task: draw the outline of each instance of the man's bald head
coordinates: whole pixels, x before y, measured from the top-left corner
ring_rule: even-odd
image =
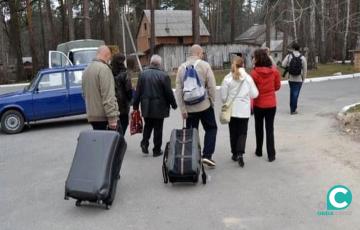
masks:
[[[203,48],[199,45],[198,44],[194,44],[190,49],[190,51],[192,56],[196,56],[200,58],[204,57],[203,56]]]
[[[103,45],[99,47],[97,51],[96,58],[101,60],[107,63],[108,62],[110,61],[112,56],[111,53],[110,49],[105,45]]]

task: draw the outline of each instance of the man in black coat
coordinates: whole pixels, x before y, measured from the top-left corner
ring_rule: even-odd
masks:
[[[165,118],[169,116],[170,104],[174,111],[177,107],[176,101],[171,86],[171,81],[167,73],[161,70],[160,69],[162,58],[158,55],[153,55],[151,58],[149,67],[141,73],[138,80],[133,106],[134,111],[138,109],[140,102],[141,104],[141,111],[145,122],[143,134],[143,139],[140,145],[143,153],[148,154],[149,140],[153,129],[154,131],[154,135],[153,142],[154,140],[153,156],[156,157],[162,155],[163,153],[161,149],[162,143],[163,123]]]

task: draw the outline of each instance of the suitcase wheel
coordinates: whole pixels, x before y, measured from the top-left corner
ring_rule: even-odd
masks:
[[[105,210],[109,210],[110,209],[110,205],[108,204],[105,205]]]
[[[206,184],[206,179],[207,181],[206,174],[202,174],[202,183],[205,184]]]
[[[75,204],[76,207],[80,207],[81,205],[81,200],[77,200]]]

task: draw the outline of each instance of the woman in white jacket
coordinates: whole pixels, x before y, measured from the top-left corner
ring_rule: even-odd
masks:
[[[247,137],[248,121],[251,115],[251,98],[256,98],[258,95],[258,90],[254,82],[249,74],[247,74],[244,68],[244,60],[240,57],[237,56],[232,60],[231,71],[229,74],[224,77],[221,87],[221,98],[223,103],[230,102],[234,99],[232,107],[231,118],[229,125],[231,149],[232,155],[231,159],[238,162],[241,167],[244,167],[243,155],[245,152],[246,139]]]

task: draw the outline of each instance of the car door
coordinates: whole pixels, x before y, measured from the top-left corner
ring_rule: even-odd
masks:
[[[72,66],[73,64],[70,60],[63,52],[57,51],[49,51],[48,62],[49,64],[49,68],[58,67]]]
[[[75,70],[68,70],[67,73],[69,85],[69,92],[70,112],[73,114],[82,114],[86,112],[85,106],[85,102],[82,96],[82,81],[83,69],[79,69]]]
[[[69,114],[70,110],[69,100],[69,96],[65,74],[65,71],[61,71],[59,72],[54,72],[46,73],[42,74],[33,92],[33,99],[34,117],[37,119],[44,119],[56,117],[60,117]]]

